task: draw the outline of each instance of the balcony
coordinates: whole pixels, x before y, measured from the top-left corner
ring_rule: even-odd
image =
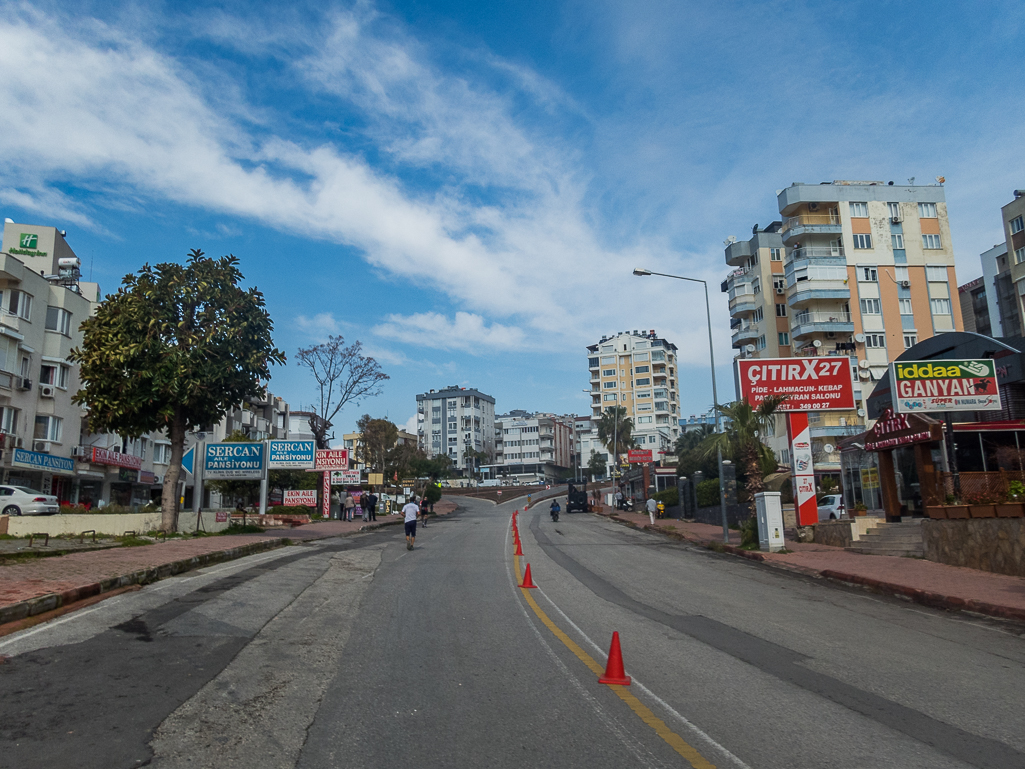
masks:
[[[731,313],[747,311],[753,311],[757,305],[756,295],[754,291],[753,282],[759,278],[759,273],[754,269],[748,270],[737,270],[730,274],[724,282],[725,291],[729,298],[729,306]]]
[[[817,312],[805,311],[794,315],[791,327],[791,337],[796,340],[803,337],[821,333],[853,333],[854,326],[850,313],[840,312]]]
[[[761,335],[756,324],[745,323],[733,331],[732,338],[733,347],[743,343],[748,340],[755,340]],[[665,378],[665,374],[655,376]]]
[[[868,429],[863,425],[857,424],[837,425],[810,425],[811,437],[848,437],[858,435]]]
[[[785,260],[785,265],[796,260],[826,258],[840,258],[844,261],[837,262],[840,264],[845,264],[845,252],[843,246],[808,246],[790,249]]]
[[[850,291],[847,281],[846,257],[833,255],[822,255],[793,259],[785,265],[785,278],[787,289],[787,303],[794,308],[815,300],[838,300],[849,301]]]
[[[830,213],[828,214],[806,214],[785,218],[781,232],[785,244],[797,238],[809,235],[822,234],[841,234],[841,221],[838,213]]]

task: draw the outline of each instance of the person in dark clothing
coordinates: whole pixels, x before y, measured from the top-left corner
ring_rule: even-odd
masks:
[[[376,521],[376,510],[378,502],[378,497],[371,491],[366,500],[367,507],[370,521]]]

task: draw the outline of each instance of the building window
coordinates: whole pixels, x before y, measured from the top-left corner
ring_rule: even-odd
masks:
[[[1010,228],[1011,234],[1016,234],[1025,229],[1025,216],[1019,215],[1010,221]]]
[[[877,269],[873,267],[863,267],[862,270],[862,276],[861,280],[865,282],[877,282],[878,279],[877,274]]]
[[[941,249],[941,245],[940,236],[937,234],[923,234],[923,248],[931,250],[936,250]]]
[[[752,290],[755,295],[760,294],[760,281],[756,278],[752,283]]]
[[[32,296],[24,292],[16,290],[11,290],[9,299],[8,312],[21,318],[27,320],[31,320]]]
[[[876,298],[864,298],[860,300],[861,310],[862,314],[870,314],[877,315],[881,314],[880,304],[880,300]]]
[[[597,368],[599,365],[599,358],[595,357],[589,357],[588,362],[589,368]]]
[[[653,420],[653,416],[644,416],[636,418],[637,424],[650,424]]]
[[[171,445],[164,443],[154,443],[153,464],[169,464],[170,460]]]
[[[617,397],[616,393],[606,393],[603,397],[603,401],[616,401]]]
[[[785,292],[786,282],[785,276],[778,278],[774,278],[773,281],[774,288],[777,294],[781,294]]]
[[[34,439],[59,443],[62,437],[62,419],[55,416],[40,416],[35,417],[35,426]]]
[[[885,348],[885,336],[882,334],[866,334],[865,348]]]
[[[899,310],[901,315],[913,315],[913,312],[911,299],[906,298],[902,298],[898,300],[899,302]]]
[[[607,377],[616,375],[616,370],[614,369],[606,369],[602,370],[602,376],[606,376]]]
[[[872,249],[872,242],[870,234],[856,233],[853,237],[854,248],[863,250],[868,249]]]
[[[651,398],[651,391],[641,391],[636,393],[635,394],[635,398],[640,399],[644,399]]]
[[[645,352],[646,353],[636,353],[632,356],[635,362],[643,362],[649,360],[649,353]]]
[[[928,281],[933,282],[947,282],[948,278],[947,268],[941,265],[939,266],[926,266],[926,276]]]
[[[861,218],[868,217],[868,210],[866,202],[850,202],[849,204],[851,217],[859,217]]]
[[[786,346],[790,344],[789,335],[787,332],[778,332],[778,342],[780,346]]]
[[[899,203],[891,202],[886,205],[888,205],[888,211],[890,219],[895,219],[899,220],[901,218],[900,209]]]
[[[40,372],[40,384],[54,385],[63,389],[67,389],[69,374],[69,368],[61,365],[42,365]]]
[[[919,203],[918,206],[920,218],[937,218],[937,211],[935,203]]]
[[[617,388],[617,381],[607,381],[603,383],[603,389],[613,389]]]
[[[763,307],[758,307],[752,314],[752,321],[757,323],[763,320],[764,316]]]
[[[650,378],[643,378],[635,380],[635,387],[650,386]]]
[[[941,298],[939,299],[931,299],[930,302],[932,313],[935,315],[951,315],[951,309],[950,300],[945,298]]]
[[[758,266],[758,258],[757,253],[753,253],[748,262],[748,267]]]
[[[601,365],[611,365],[615,363],[615,356],[603,356],[601,359]]]
[[[904,243],[903,234],[899,233],[894,233],[891,235],[892,247],[895,250],[902,250],[905,248]]]
[[[0,410],[0,430],[7,435],[15,435],[17,432],[18,419],[20,414],[20,410],[9,407],[2,407]]]
[[[645,365],[643,366],[638,366],[634,368],[634,373],[637,374],[645,373],[649,373],[651,366]]]
[[[756,350],[762,350],[766,348],[767,344],[765,335],[761,335],[758,339],[756,343]]]
[[[895,274],[895,280],[899,283],[905,282],[909,282],[909,272],[907,266],[895,266],[894,270]]]
[[[770,261],[778,262],[782,260],[783,249],[779,248],[770,248]]]
[[[775,308],[777,318],[778,317],[787,317],[787,305],[782,303],[776,303]]]
[[[1025,246],[1014,250],[1015,263],[1018,264],[1025,262]]]
[[[655,351],[651,353],[651,358],[653,362],[661,361],[665,360],[665,351]]]
[[[56,331],[66,336],[70,336],[71,326],[71,313],[61,308],[51,306],[47,308],[47,313],[45,325],[45,329]]]
[[[905,334],[903,338],[904,340],[904,345],[905,349],[909,349],[914,346],[917,342],[917,335],[911,334]]]

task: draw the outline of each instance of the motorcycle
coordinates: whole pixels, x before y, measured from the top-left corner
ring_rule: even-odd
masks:
[[[551,518],[553,522],[558,522],[559,518],[560,508],[559,504],[554,502],[550,508],[550,512]]]

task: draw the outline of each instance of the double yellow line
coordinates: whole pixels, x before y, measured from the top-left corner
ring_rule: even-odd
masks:
[[[641,720],[649,726],[681,756],[687,760],[694,769],[715,769],[715,765],[706,760],[699,752],[671,729],[624,686],[609,684],[609,688],[619,696]],[[525,600],[535,614],[548,629],[585,665],[595,674],[599,676],[605,672],[603,667],[551,620],[533,598],[530,589],[520,588]],[[517,585],[522,583],[520,556],[514,556],[514,560]]]

